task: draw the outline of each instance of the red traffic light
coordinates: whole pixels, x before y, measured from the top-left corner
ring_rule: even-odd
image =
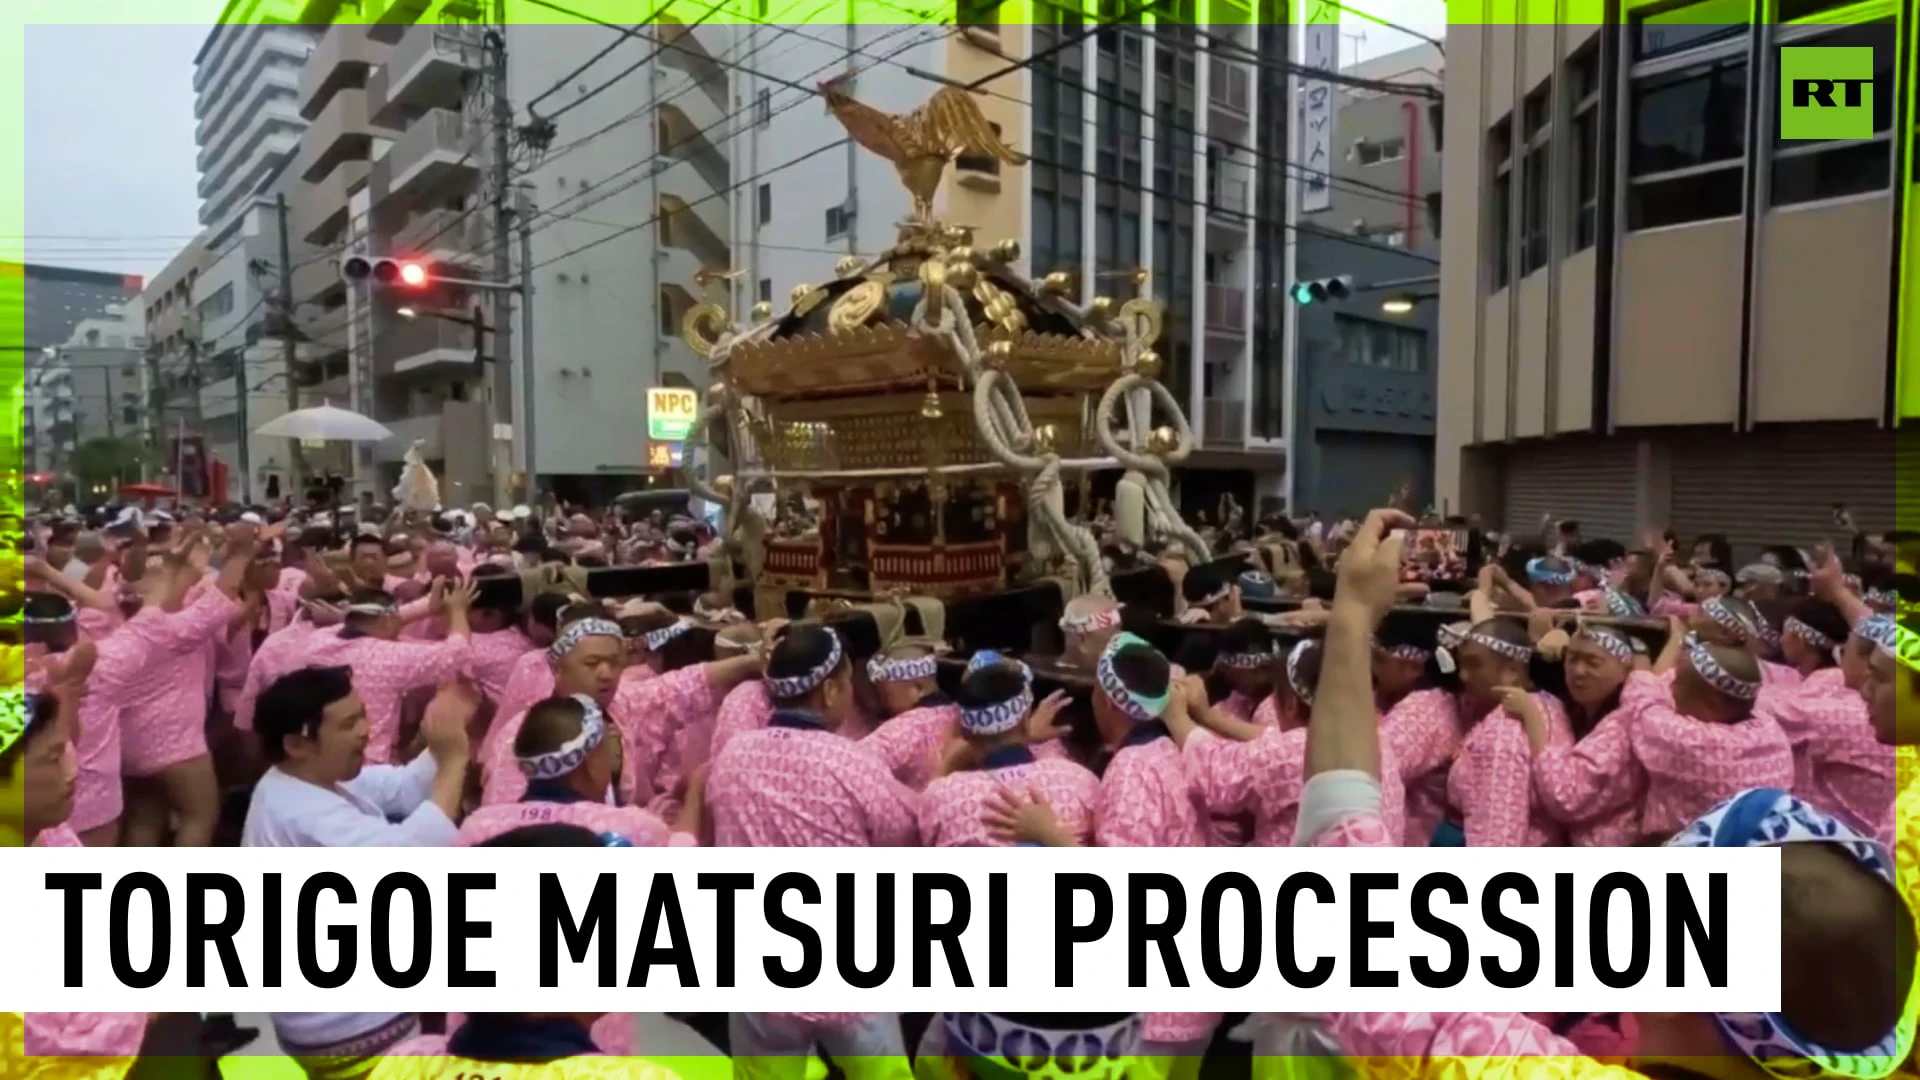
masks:
[[[398,276],[401,283],[410,287],[420,287],[428,283],[429,277],[426,269],[421,264],[410,262],[398,263]]]
[[[409,288],[420,288],[431,284],[432,276],[425,264],[388,258],[372,258],[354,255],[342,260],[340,267],[342,278],[350,282],[368,282],[377,286],[403,286]]]

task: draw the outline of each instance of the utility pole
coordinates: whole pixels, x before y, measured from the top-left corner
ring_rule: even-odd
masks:
[[[278,272],[286,385],[287,389],[287,408],[290,412],[299,409],[298,383],[295,374],[297,351],[293,315],[292,261],[289,234],[289,210],[285,193],[276,194],[278,217]],[[294,505],[301,505],[301,498],[294,493],[304,491],[304,453],[299,439],[288,438],[289,472],[286,487],[287,496]]]
[[[235,364],[234,382],[236,397],[237,451],[237,463],[241,476],[241,503],[250,505],[253,501],[251,473],[249,401],[251,391],[247,381],[246,346],[241,346]]]
[[[521,468],[525,478],[525,499],[530,505],[537,497],[537,471],[535,457],[535,387],[532,368],[533,342],[532,298],[533,293],[531,232],[534,208],[525,187],[515,187],[519,240],[520,350],[518,354],[521,391],[520,433],[522,450]]]
[[[489,33],[491,46],[492,136],[491,188],[494,201],[494,280],[503,284],[511,280],[513,269],[513,196],[510,157],[512,134],[512,107],[508,96],[506,35],[507,23],[506,0],[494,0],[494,26]],[[487,390],[488,435],[491,450],[493,506],[500,509],[510,505],[511,444],[523,436],[513,426],[512,397],[512,348],[511,325],[513,300],[510,291],[502,289],[494,293],[494,366]],[[513,432],[510,439],[501,439],[503,425]]]

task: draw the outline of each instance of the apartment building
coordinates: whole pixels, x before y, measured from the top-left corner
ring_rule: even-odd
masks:
[[[727,70],[713,58],[728,49],[732,28],[657,24],[653,37],[634,38],[582,69],[617,33],[599,25],[559,24],[544,9],[510,10],[504,40],[515,127],[508,166],[515,222],[526,224],[533,297],[516,299],[511,394],[498,406],[513,448],[514,497],[527,498],[526,474],[566,497],[602,499],[641,484],[649,470],[645,430],[633,419],[649,385],[703,385],[704,364],[679,340],[679,319],[703,292],[694,275],[705,266],[725,271],[731,256],[727,213],[731,163],[716,143],[730,100]],[[350,286],[339,277],[339,259],[350,252],[425,260],[439,277],[491,282],[500,276],[493,169],[491,12],[463,0],[316,2],[302,9],[305,21],[328,22],[301,83],[299,109],[311,125],[298,150],[291,193],[293,231],[312,251],[293,271],[297,319],[315,356],[308,392],[351,403],[396,432],[388,442],[360,448],[355,487],[369,497],[392,487],[407,449],[418,441],[451,503],[491,498],[493,440],[487,404],[493,369],[476,365],[476,355],[495,355],[493,292],[450,284],[417,292]],[[505,240],[517,285],[521,256],[518,229]],[[532,320],[533,357],[523,356],[520,320]],[[477,304],[488,332],[478,339],[471,321]]]
[[[195,57],[194,86],[201,225],[214,227],[238,211],[242,200],[264,189],[291,155],[306,124],[295,105],[301,70],[317,36],[312,28],[298,24],[291,0],[227,0],[220,18]]]
[[[1683,534],[1725,530],[1745,554],[1764,542],[1811,543],[1832,532],[1832,505],[1844,502],[1864,528],[1894,526],[1896,458],[1909,459],[1910,429],[1896,440],[1895,425],[1920,411],[1900,404],[1900,330],[1919,317],[1899,267],[1912,261],[1915,176],[1901,166],[1913,122],[1897,105],[1898,6],[1804,0],[1769,22],[1735,0],[1625,7],[1607,26],[1452,26],[1448,46],[1437,490],[1455,506],[1531,534],[1544,516],[1580,519],[1589,534],[1629,539],[1639,527],[1669,526]],[[1820,143],[1779,138],[1780,49],[1802,45],[1871,48],[1876,64],[1872,139]]]
[[[1410,502],[1421,507],[1431,502],[1434,444],[1441,157],[1435,138],[1440,111],[1436,99],[1445,59],[1433,44],[1421,44],[1343,68],[1344,75],[1370,84],[1336,86],[1327,184],[1314,210],[1300,209],[1295,280],[1350,276],[1358,290],[1348,302],[1298,308],[1292,495],[1296,507],[1326,515],[1359,514],[1406,485]]]
[[[73,452],[93,439],[141,438],[145,431],[144,325],[138,304],[109,304],[101,314],[80,319],[64,343],[28,355],[25,367],[23,429],[26,472],[68,474]]]

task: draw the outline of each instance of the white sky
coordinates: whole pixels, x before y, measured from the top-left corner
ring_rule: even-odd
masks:
[[[27,26],[25,41],[25,236],[0,236],[0,260],[19,260],[152,276],[199,230],[192,61],[207,32],[204,26]],[[1418,40],[1350,13],[1357,9],[1443,40],[1445,0],[1353,0],[1342,20],[1342,63],[1351,63],[1418,44]]]

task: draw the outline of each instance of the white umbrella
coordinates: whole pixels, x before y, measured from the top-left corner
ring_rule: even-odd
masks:
[[[381,424],[358,413],[330,406],[318,406],[291,411],[255,429],[255,433],[262,436],[321,441],[378,442],[393,437],[393,433]]]

